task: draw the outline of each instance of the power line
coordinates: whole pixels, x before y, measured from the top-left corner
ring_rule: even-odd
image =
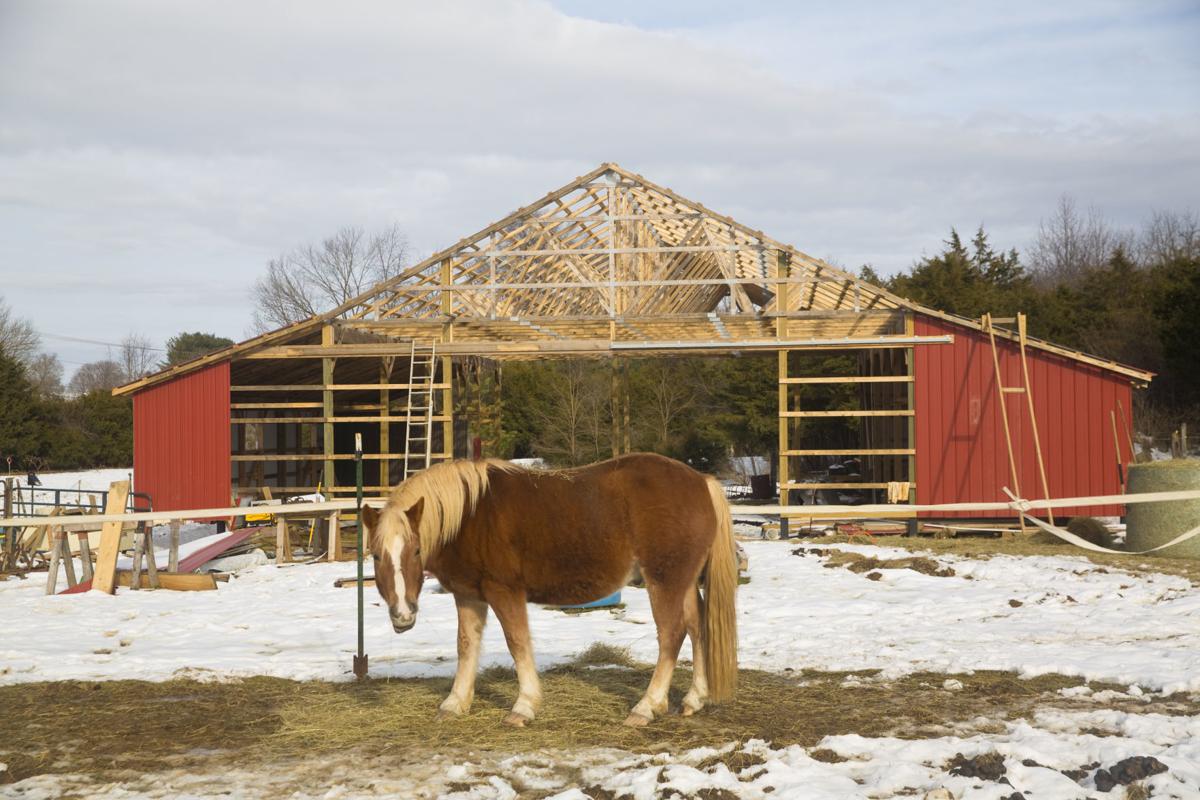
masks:
[[[51,338],[94,345],[121,348],[128,346],[137,349],[154,351],[159,352],[166,352],[165,348],[160,348],[149,345],[115,343],[63,335],[39,331],[39,335]]]

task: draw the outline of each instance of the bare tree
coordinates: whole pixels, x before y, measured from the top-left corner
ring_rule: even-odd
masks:
[[[125,371],[121,364],[112,360],[102,360],[82,365],[76,372],[68,385],[68,389],[71,394],[77,396],[96,391],[109,391],[125,382]]]
[[[63,391],[63,368],[57,356],[50,353],[39,353],[30,360],[26,367],[28,379],[36,392],[43,397],[51,397],[61,395]]]
[[[26,366],[37,354],[40,348],[40,338],[32,324],[27,320],[16,317],[10,307],[0,297],[0,351]]]
[[[1127,252],[1132,250],[1133,238],[1131,232],[1115,229],[1096,208],[1090,206],[1085,215],[1077,209],[1074,199],[1068,195],[1062,195],[1052,216],[1040,222],[1037,238],[1028,251],[1031,271],[1037,280],[1044,285],[1076,282],[1086,271],[1104,265],[1117,247],[1123,247]]]
[[[370,234],[357,226],[344,227],[317,245],[306,245],[283,254],[268,263],[267,274],[255,283],[251,294],[255,304],[253,326],[260,332],[284,326],[339,306],[378,283],[399,274],[407,262],[408,242],[397,225]]]
[[[673,435],[678,432],[679,424],[683,417],[696,406],[702,392],[693,370],[689,369],[686,363],[675,359],[653,359],[639,365],[636,375],[644,405],[645,414],[641,419],[641,425],[648,434],[649,444],[655,452],[663,453],[668,452]]]
[[[122,341],[117,360],[124,375],[124,382],[130,382],[141,378],[153,371],[155,358],[154,352],[157,348],[153,347],[149,339],[141,334],[130,333]]]
[[[1178,212],[1155,210],[1138,241],[1138,253],[1142,261],[1148,264],[1159,264],[1175,260],[1193,260],[1200,259],[1200,216],[1193,212]]]
[[[574,465],[596,459],[606,445],[607,407],[601,375],[593,366],[579,361],[568,361],[553,365],[542,378],[548,390],[548,403],[546,407],[535,412],[539,422],[540,432],[536,445],[537,451],[555,461]]]

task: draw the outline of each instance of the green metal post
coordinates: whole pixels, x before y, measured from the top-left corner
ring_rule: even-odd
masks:
[[[355,435],[356,487],[356,549],[357,571],[357,652],[353,661],[353,672],[360,681],[366,677],[368,669],[368,658],[364,651],[364,585],[363,562],[363,527],[362,518],[363,496],[363,458],[361,433]]]

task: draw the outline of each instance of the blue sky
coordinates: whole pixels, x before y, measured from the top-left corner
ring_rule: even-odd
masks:
[[[401,224],[419,257],[441,248],[604,161],[614,161],[820,257],[890,273],[937,249],[951,225],[970,230],[984,223],[998,246],[1025,248],[1064,192],[1123,226],[1136,226],[1155,209],[1200,210],[1200,4],[1179,2],[937,3],[605,3],[484,0],[432,4],[350,0],[335,7],[317,0],[269,0],[259,3],[117,0],[105,3],[11,0],[0,4],[0,297],[46,332],[45,344],[72,366],[105,356],[105,348],[54,336],[116,342],[134,330],[159,343],[181,330],[207,330],[242,339],[250,320],[249,288],[271,256],[349,225]]]

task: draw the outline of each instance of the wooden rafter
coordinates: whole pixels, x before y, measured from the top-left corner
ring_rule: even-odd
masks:
[[[116,394],[130,393],[209,364],[310,341],[325,324],[347,317],[358,320],[440,320],[444,331],[473,326],[483,332],[482,320],[515,318],[534,322],[515,326],[529,335],[554,328],[543,321],[603,314],[630,323],[642,318],[720,312],[722,299],[730,294],[732,315],[768,317],[829,310],[857,320],[863,312],[912,311],[978,330],[981,323],[918,305],[767,236],[614,164],[603,164],[593,170],[323,314],[202,357],[115,389]],[[1034,339],[1026,339],[1029,346],[1116,372],[1138,381],[1149,381],[1151,373]],[[802,283],[785,292],[777,272],[786,261],[789,280]],[[393,343],[403,339],[402,328],[379,332]],[[722,325],[738,340],[730,314],[719,314]],[[996,337],[1014,339],[1016,335],[997,329]],[[718,333],[704,316],[708,337]]]

